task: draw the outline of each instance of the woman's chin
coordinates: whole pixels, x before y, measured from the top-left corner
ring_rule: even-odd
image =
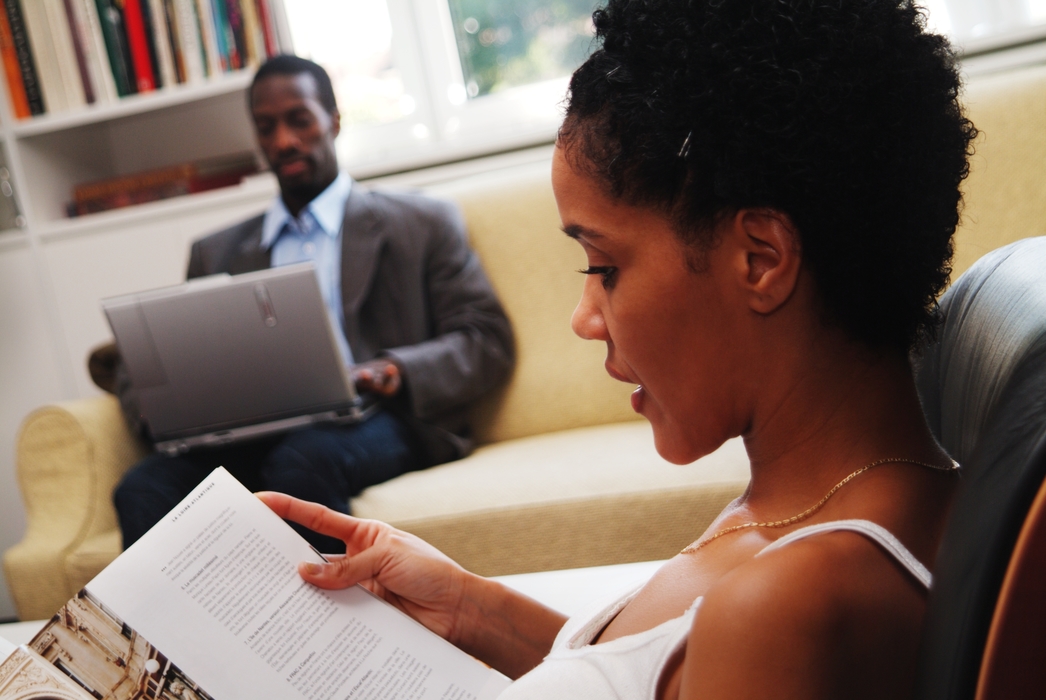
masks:
[[[653,431],[655,448],[661,457],[672,464],[683,465],[689,464],[715,451],[724,442],[724,438],[718,438],[712,435],[696,436],[692,428],[688,430],[683,426],[667,420],[661,415],[650,415],[657,412],[651,410],[644,414],[651,424]],[[696,439],[701,437],[705,439]]]
[[[651,419],[654,436],[655,449],[661,457],[672,464],[683,465],[691,463],[704,454],[695,448],[678,430],[673,430],[675,426],[669,427],[656,423]]]

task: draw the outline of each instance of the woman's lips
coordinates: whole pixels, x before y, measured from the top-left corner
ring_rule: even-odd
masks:
[[[629,383],[636,383],[613,368],[609,363],[610,362],[605,362],[605,370],[612,378],[622,382]]]
[[[641,384],[631,393],[631,404],[634,411],[640,414],[644,402],[645,392]],[[605,364],[605,368],[608,374],[615,379],[627,383],[636,384],[637,382],[625,376],[619,372],[607,361]]]
[[[640,385],[631,393],[631,405],[635,413],[642,413],[642,410],[645,397],[645,391],[642,385]]]

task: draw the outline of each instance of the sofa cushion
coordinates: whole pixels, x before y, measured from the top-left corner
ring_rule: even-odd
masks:
[[[746,488],[749,463],[741,439],[733,439],[712,454],[687,466],[670,465],[655,452],[650,426],[643,421],[568,430],[481,447],[469,458],[406,475],[368,489],[350,504],[356,516],[383,520],[422,537],[472,571],[492,575],[668,558],[698,537],[722,508]]]

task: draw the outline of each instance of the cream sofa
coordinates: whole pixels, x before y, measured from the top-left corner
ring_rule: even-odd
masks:
[[[571,272],[584,264],[578,247],[561,235],[545,162],[452,181],[430,189],[435,194],[457,200],[465,212],[472,240],[517,330],[519,363],[509,382],[475,407],[474,415],[480,447],[467,459],[407,475],[365,491],[351,505],[359,516],[379,518],[421,535],[473,570],[490,575],[666,558],[696,537],[724,504],[744,490],[748,460],[736,439],[695,464],[683,467],[666,464],[654,451],[648,424],[636,420],[629,407],[627,386],[611,381],[602,370],[603,347],[575,339],[569,329],[569,316],[580,292],[582,277]],[[109,496],[120,477],[147,449],[129,436],[113,398],[105,396],[42,407],[26,418],[17,444],[17,470],[29,522],[24,540],[4,554],[5,570],[21,619],[47,617],[119,552],[119,534]],[[1046,233],[1046,68],[1032,68],[973,79],[966,98],[971,116],[983,132],[969,178],[963,227],[957,236],[956,275],[987,251],[1018,238]]]

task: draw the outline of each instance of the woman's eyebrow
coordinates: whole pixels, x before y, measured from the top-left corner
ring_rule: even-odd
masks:
[[[582,226],[574,224],[563,226],[561,230],[569,237],[576,240],[583,236],[588,239],[599,239],[604,237],[602,234]]]

